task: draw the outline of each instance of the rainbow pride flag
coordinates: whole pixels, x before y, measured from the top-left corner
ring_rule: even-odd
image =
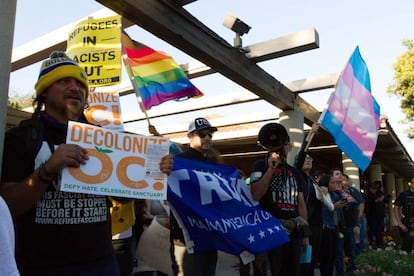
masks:
[[[339,78],[337,85],[328,102],[328,106],[321,115],[319,121],[324,128],[331,133],[334,138],[337,145],[353,162],[357,166],[364,172],[371,162],[377,143],[379,125],[380,107],[371,93],[370,76],[365,62],[361,56],[358,45],[350,58],[343,72]]]
[[[169,100],[184,100],[193,97],[203,96],[203,93],[200,91],[190,82],[185,73],[177,63],[166,53],[154,50],[147,46],[131,39],[124,31],[122,35],[123,51],[127,58],[124,58],[125,66],[129,67],[128,73],[131,80],[136,82],[145,109],[148,110],[152,107]]]

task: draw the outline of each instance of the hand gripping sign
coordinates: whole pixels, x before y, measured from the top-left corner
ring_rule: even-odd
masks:
[[[87,149],[89,158],[86,164],[76,168],[71,167],[65,168],[62,172],[62,179],[60,185],[60,190],[70,192],[96,194],[121,197],[138,198],[160,200],[166,199],[167,194],[166,176],[159,170],[159,162],[162,156],[168,154],[169,144],[169,139],[155,136],[148,137],[109,130],[89,125],[70,121],[69,123],[66,144],[75,143]]]

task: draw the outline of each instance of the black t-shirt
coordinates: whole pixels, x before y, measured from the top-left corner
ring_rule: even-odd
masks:
[[[195,160],[208,161],[202,154],[202,153],[198,151],[193,148],[189,147],[187,151],[182,152],[176,155],[176,157],[184,158],[189,159]]]
[[[303,179],[299,171],[287,164],[274,168],[274,172],[269,188],[263,197],[259,201],[262,208],[270,213],[277,218],[282,219],[290,219],[299,216],[298,201],[298,194],[303,190]],[[252,184],[260,179],[265,173],[267,169],[267,160],[257,160],[253,166],[251,176],[251,182]]]
[[[375,200],[385,195],[382,191],[377,191],[373,193],[369,191],[364,195],[365,203],[365,208],[364,210],[367,216],[376,217],[380,217],[385,215],[385,205],[384,201],[380,202],[375,202]]]
[[[303,194],[307,209],[308,221],[310,225],[323,225],[322,208],[323,205],[321,201],[317,199],[315,190],[314,185],[319,185],[314,181],[313,177],[308,174],[302,172],[303,180],[304,178],[303,187]]]
[[[61,271],[69,272],[73,269],[80,269],[98,266],[107,263],[109,259],[113,257],[113,251],[111,237],[111,226],[109,209],[110,204],[106,196],[102,196],[76,193],[62,192],[58,191],[59,179],[56,183],[50,184],[43,196],[37,203],[37,205],[17,218],[15,227],[16,233],[16,259],[21,273],[27,275],[59,275]],[[66,134],[66,126],[45,121],[42,146],[34,159],[27,151],[27,129],[20,127],[15,128],[6,133],[2,169],[2,183],[12,181],[22,181],[27,177],[38,167],[49,158],[54,147],[65,142]]]
[[[396,199],[394,203],[394,205],[401,207],[402,207],[402,214],[406,217],[410,218],[414,218],[414,192],[413,192],[409,189],[405,191],[400,193]]]

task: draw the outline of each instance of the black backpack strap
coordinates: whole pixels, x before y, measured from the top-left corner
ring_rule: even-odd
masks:
[[[27,136],[26,140],[25,151],[34,159],[41,147],[44,135],[44,127],[42,121],[38,118],[31,118],[22,121],[19,123],[19,127],[28,129],[27,130]]]

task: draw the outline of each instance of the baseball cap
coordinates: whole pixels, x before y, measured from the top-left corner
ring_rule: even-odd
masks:
[[[211,125],[207,119],[203,118],[197,118],[189,124],[189,127],[188,132],[191,133],[195,131],[199,131],[205,129],[209,129],[214,132],[217,131],[217,128],[212,126]]]

